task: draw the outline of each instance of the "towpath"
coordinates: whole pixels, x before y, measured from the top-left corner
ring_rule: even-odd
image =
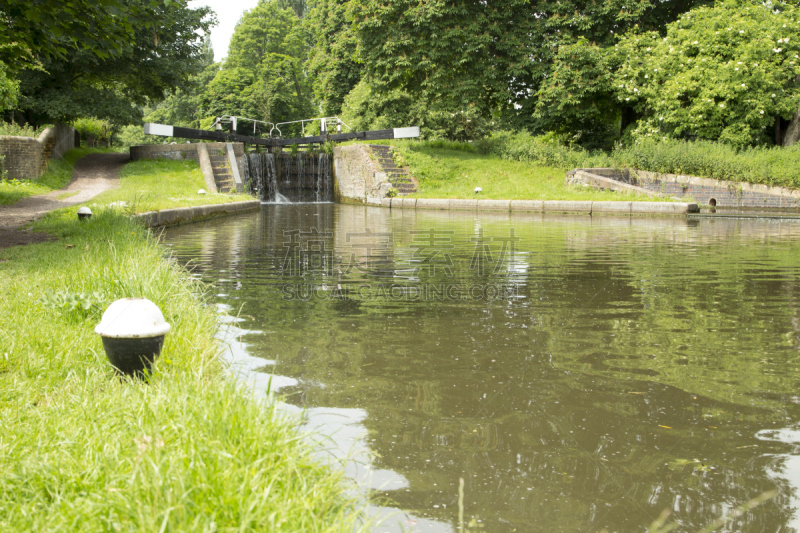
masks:
[[[104,153],[87,155],[76,162],[72,181],[66,188],[45,194],[24,198],[13,204],[0,206],[0,248],[18,245],[52,240],[52,237],[42,233],[35,233],[23,227],[50,211],[82,203],[105,191],[119,186],[119,171],[124,164],[129,161],[129,153]],[[73,194],[60,200],[58,196]]]

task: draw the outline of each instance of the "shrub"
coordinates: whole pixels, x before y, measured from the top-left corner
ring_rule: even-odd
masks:
[[[75,121],[73,125],[75,129],[79,132],[82,138],[86,138],[90,135],[94,136],[95,140],[100,141],[105,141],[112,132],[113,126],[107,121],[94,118],[82,118]]]
[[[662,173],[686,174],[724,180],[739,181],[800,188],[800,146],[785,148],[774,147],[770,148],[756,147],[739,150],[729,145],[714,141],[647,140],[628,146],[617,145],[611,153],[599,150],[591,151],[564,145],[554,136],[545,135],[536,137],[526,132],[501,131],[475,144],[481,153],[492,154],[511,160],[525,161],[541,165],[571,168],[609,167],[630,168]]]
[[[26,124],[19,124],[0,122],[0,135],[31,137],[37,137],[38,135],[44,128],[37,129]]]

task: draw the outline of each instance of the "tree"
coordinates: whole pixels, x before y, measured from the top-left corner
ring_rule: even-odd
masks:
[[[568,0],[552,1],[510,0],[506,2],[475,2],[471,0],[397,0],[389,3],[376,0],[351,0],[350,5],[359,37],[359,54],[375,86],[380,90],[400,88],[450,110],[473,110],[484,114],[500,109],[513,110],[516,115],[531,117],[536,101],[536,93],[551,74],[553,62],[561,45],[575,43],[580,36],[600,46],[613,45],[616,35],[624,32],[638,23],[640,27],[661,28],[679,14],[702,1],[610,0],[605,2]],[[533,126],[529,118],[525,124]]]
[[[303,66],[306,59],[307,47],[302,23],[295,12],[290,8],[282,9],[276,0],[260,0],[257,6],[243,15],[235,30],[230,43],[229,54],[220,71],[209,85],[201,100],[206,116],[239,115],[275,123],[309,118],[313,113],[310,87]],[[239,123],[241,132],[254,132],[251,124]],[[284,133],[301,131],[299,126],[285,129]]]
[[[24,70],[20,74],[20,91],[19,108],[25,112],[28,122],[35,124],[50,122],[68,122],[82,116],[93,116],[120,124],[139,121],[142,115],[138,108],[153,100],[161,100],[166,93],[182,85],[202,68],[202,40],[197,33],[198,29],[206,31],[214,20],[208,17],[208,8],[189,9],[187,0],[154,0],[144,3],[133,0],[126,0],[125,4],[138,16],[158,21],[158,26],[145,26],[134,28],[131,41],[114,45],[115,53],[103,57],[81,46],[65,48],[63,55],[43,56],[40,68]]]
[[[537,119],[539,129],[570,136],[573,141],[588,147],[611,148],[610,144],[619,137],[619,121],[622,113],[613,88],[613,72],[609,64],[607,50],[580,38],[577,43],[560,47],[552,68],[551,74],[539,88],[537,105],[533,116]]]
[[[144,108],[145,122],[153,122],[195,128],[199,128],[204,115],[201,103],[201,98],[203,93],[219,71],[220,65],[214,62],[214,53],[210,39],[210,35],[206,35],[201,53],[201,63],[203,70],[198,74],[189,78],[188,82],[184,84],[166,97],[163,101],[157,103],[151,108]]]
[[[103,59],[123,54],[137,27],[152,30],[157,22],[148,15],[148,5],[143,2],[132,2],[128,0],[64,0],[56,3],[46,0],[0,0],[0,14],[4,23],[0,26],[0,42],[5,43],[0,49],[0,62],[20,68],[35,66],[40,59],[65,58],[73,48],[86,50]]]
[[[312,45],[307,64],[310,76],[313,80],[314,95],[322,107],[322,112],[327,115],[339,115],[345,98],[361,80],[363,73],[363,66],[359,63],[357,55],[358,45],[358,38],[347,16],[347,0],[316,0],[307,19]]]
[[[799,10],[791,5],[769,6],[729,0],[712,8],[703,7],[693,10],[667,27],[666,38],[652,32],[626,35],[617,46],[611,63],[618,63],[612,82],[618,101],[630,104],[641,118],[636,128],[639,135],[660,135],[717,140],[737,146],[773,143],[776,120],[790,120],[800,107],[800,88],[797,83],[800,70]],[[783,144],[784,139],[777,135],[776,144]]]

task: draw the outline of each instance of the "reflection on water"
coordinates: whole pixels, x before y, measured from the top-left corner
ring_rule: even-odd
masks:
[[[370,493],[374,513],[390,517],[377,531],[457,531],[459,527],[459,478],[464,478],[464,529],[477,531],[643,531],[667,508],[683,530],[696,530],[767,490],[778,489],[778,497],[726,525],[729,531],[785,531],[799,529],[800,422],[800,272],[798,264],[800,221],[644,219],[404,211],[330,204],[266,205],[260,213],[170,229],[164,239],[182,263],[190,263],[196,276],[215,285],[213,300],[237,319],[229,319],[220,333],[231,341],[231,356],[242,379],[261,389],[279,389],[287,404],[305,412],[307,429],[318,430],[321,446],[346,462],[347,473]]]

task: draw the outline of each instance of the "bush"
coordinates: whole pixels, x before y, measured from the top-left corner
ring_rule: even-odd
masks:
[[[616,148],[613,155],[616,165],[663,173],[685,174],[724,180],[738,181],[800,188],[800,145],[789,148],[751,148],[739,150],[720,142],[704,141],[686,141],[668,140],[663,142],[645,141],[623,148]]]
[[[82,139],[86,139],[90,135],[94,137],[95,141],[106,141],[112,133],[114,127],[107,121],[94,118],[82,118],[75,121],[73,126],[80,134]]]
[[[662,173],[685,174],[724,180],[737,181],[800,188],[800,144],[790,148],[750,148],[739,150],[720,142],[667,140],[661,141],[647,140],[628,146],[617,145],[612,152],[586,150],[565,145],[552,135],[534,136],[526,132],[501,131],[486,139],[476,142],[477,149],[482,153],[496,155],[506,159],[524,161],[546,166],[573,168],[607,167],[630,168]]]
[[[21,125],[12,123],[0,122],[0,135],[31,137],[37,137],[38,135],[44,128],[37,129],[26,124]]]

